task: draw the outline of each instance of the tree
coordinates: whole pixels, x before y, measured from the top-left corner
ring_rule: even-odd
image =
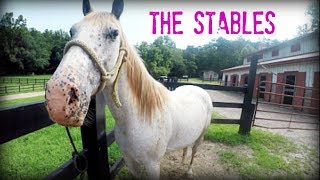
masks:
[[[65,44],[70,40],[70,36],[65,32],[61,30],[55,31],[54,32],[50,30],[50,31],[46,29],[43,34],[48,43],[48,48],[50,51],[50,55],[49,62],[50,64],[46,71],[48,73],[53,73],[58,66],[60,62],[63,57],[63,53]]]
[[[172,77],[181,77],[186,74],[187,74],[187,70],[186,67],[185,62],[182,55],[182,50],[180,50],[175,48],[173,49],[172,50],[172,55],[171,62],[172,60],[169,76]]]
[[[312,18],[311,30],[312,32],[315,31],[319,31],[319,0],[311,0],[311,1],[310,5],[309,5],[306,13],[310,15]]]
[[[158,37],[152,44],[145,43],[147,42],[141,42],[143,43],[137,45],[137,49],[138,49],[140,54],[146,65],[149,72],[153,77],[157,78],[161,76],[168,75],[173,64],[173,58],[179,60],[179,56],[175,50],[175,42],[167,36],[160,36],[162,37]]]
[[[297,33],[299,36],[304,34],[312,32],[319,31],[319,0],[310,0],[310,5],[309,3],[308,7],[306,11],[306,15],[307,14],[311,16],[311,25],[310,25],[306,23],[300,26],[298,26],[297,31]]]
[[[12,73],[18,73],[24,70],[24,62],[26,57],[32,56],[28,50],[31,45],[29,40],[31,37],[26,27],[26,20],[21,15],[16,19],[13,18],[13,13],[5,13],[1,19],[0,24],[0,49],[1,47],[0,56],[1,74]]]
[[[27,21],[21,14],[15,20],[13,13],[5,13],[1,19],[0,24],[0,63],[1,75],[6,74],[27,74],[33,72],[40,74],[43,73],[53,73],[62,59],[64,46],[70,39],[69,35],[65,32],[61,30],[57,31],[51,31],[47,30],[43,33],[33,28],[29,29],[26,28]]]

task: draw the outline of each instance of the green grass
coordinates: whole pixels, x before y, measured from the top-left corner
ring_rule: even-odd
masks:
[[[0,101],[0,108],[4,108],[9,107],[20,105],[26,104],[38,101],[44,100],[44,96],[37,96],[33,97],[20,99],[8,100]]]
[[[189,78],[188,81],[185,79],[179,79],[179,82],[196,83],[194,84],[207,84],[216,85],[220,85],[220,81],[203,81],[202,79],[198,78]]]
[[[221,118],[225,118],[225,117],[216,112],[213,112],[211,119],[212,118],[217,118],[215,119]]]
[[[242,135],[238,134],[239,125],[224,125],[214,124],[209,127],[207,134],[205,135],[205,139],[210,141],[224,144],[230,147],[226,150],[221,150],[219,153],[219,159],[225,166],[233,169],[239,173],[242,178],[256,179],[257,178],[270,178],[270,176],[292,178],[302,178],[306,175],[317,172],[309,172],[312,168],[309,161],[313,159],[318,159],[319,155],[315,151],[303,146],[298,145],[287,139],[283,136],[252,128],[250,135]],[[250,152],[240,152],[234,149],[238,146],[246,146]],[[301,156],[294,157],[293,154],[306,154],[304,153],[309,152],[308,156]]]
[[[55,124],[51,126],[34,132],[27,135],[4,144],[0,146],[1,153],[0,156],[1,162],[0,169],[1,175],[3,179],[32,179],[36,178],[39,179],[45,176],[61,165],[67,160],[71,158],[72,149],[64,128]],[[76,145],[79,150],[81,146],[81,142],[79,129],[73,128],[71,130]]]
[[[0,167],[0,175],[2,179],[41,179],[62,165],[63,163],[71,158],[72,148],[66,134],[65,128],[56,124],[29,134],[4,144],[0,145],[0,158],[1,162]],[[121,155],[118,144],[114,143],[108,148],[109,154],[109,163],[112,165]],[[71,128],[71,133],[76,146],[78,150],[82,149],[81,137],[79,128]],[[107,125],[107,130],[110,130],[114,125],[114,121],[108,109],[106,109]]]

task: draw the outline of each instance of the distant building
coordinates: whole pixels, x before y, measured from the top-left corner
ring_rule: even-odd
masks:
[[[213,71],[209,70],[205,71],[203,71],[203,80],[218,80],[219,74]]]
[[[273,86],[264,83],[260,84],[259,91],[271,92],[273,93],[265,94],[260,94],[260,98],[264,98],[265,100],[277,103],[290,104],[298,106],[312,106],[318,108],[319,104],[319,92],[319,80],[319,36],[317,31],[313,33],[307,34],[268,48],[262,49],[246,56],[243,61],[243,65],[222,70],[223,74],[223,83],[228,86],[246,86],[248,82],[248,75],[251,58],[255,55],[258,55],[258,63],[257,72],[255,80],[255,90],[254,95],[256,95],[259,82],[264,81],[268,81],[274,83],[281,83],[304,87],[311,87],[315,89],[310,90],[299,88],[295,88],[288,86]],[[294,97],[289,97],[285,95],[294,95]],[[276,94],[286,94],[284,95],[274,95]],[[306,98],[300,98],[302,97],[308,97]]]

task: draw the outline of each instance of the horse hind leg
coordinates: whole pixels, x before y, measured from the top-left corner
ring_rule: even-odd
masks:
[[[183,149],[183,153],[181,165],[182,163],[182,165],[185,164],[185,161],[187,153],[188,148],[186,147],[184,148]]]
[[[192,164],[193,166],[194,157],[197,151],[198,147],[203,141],[204,137],[204,133],[202,133],[200,137],[196,140],[193,147],[192,148],[192,152],[191,159],[188,169],[187,173],[188,177],[193,177]]]

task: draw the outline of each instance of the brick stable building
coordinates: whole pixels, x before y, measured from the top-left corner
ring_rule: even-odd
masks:
[[[222,70],[223,74],[223,81],[226,86],[246,86],[248,79],[248,75],[251,58],[256,54],[258,57],[258,61],[257,72],[255,80],[255,90],[254,94],[256,97],[259,82],[266,81],[276,83],[290,84],[288,85],[273,85],[269,83],[261,83],[258,90],[268,92],[267,94],[259,93],[260,98],[263,98],[267,101],[276,103],[291,104],[297,106],[307,106],[318,107],[319,105],[319,93],[319,66],[319,36],[317,31],[313,33],[307,34],[271,47],[263,49],[248,55],[244,58],[243,65]],[[286,95],[294,95],[294,97],[284,96]],[[306,89],[300,87],[310,87]],[[276,95],[278,94],[286,94],[284,95]]]

